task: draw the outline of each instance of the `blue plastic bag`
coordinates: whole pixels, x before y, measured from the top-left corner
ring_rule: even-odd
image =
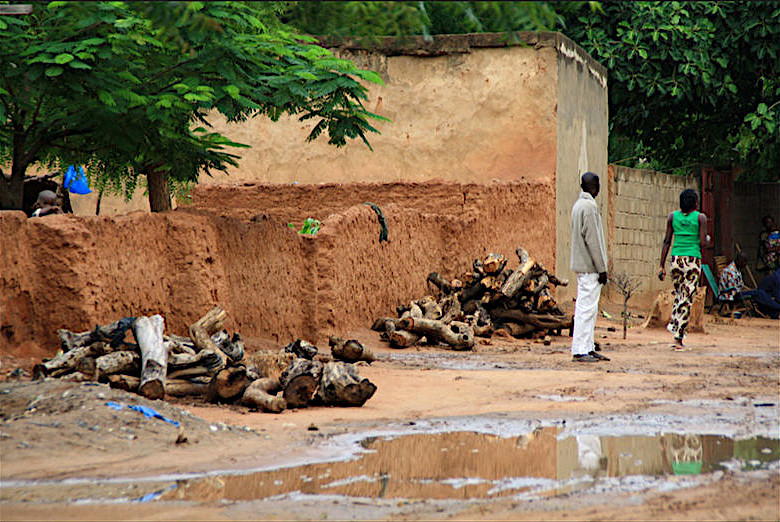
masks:
[[[167,418],[157,412],[152,408],[140,405],[127,405],[111,401],[107,401],[105,405],[115,410],[119,410],[126,408],[142,413],[146,417],[159,419],[178,427],[179,425],[178,421]]]
[[[83,167],[79,166],[77,172],[73,165],[69,166],[64,175],[63,185],[70,193],[79,194],[88,194],[92,192],[89,186]]]

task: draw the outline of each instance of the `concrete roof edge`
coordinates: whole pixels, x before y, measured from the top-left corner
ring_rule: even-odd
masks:
[[[606,85],[607,69],[586,52],[582,47],[565,35],[559,32],[523,31],[514,32],[454,34],[429,36],[384,37],[359,39],[322,36],[316,37],[321,46],[345,50],[362,50],[381,53],[390,56],[435,56],[468,53],[474,48],[492,48],[516,46],[531,46],[535,48],[550,47],[555,48],[559,54],[573,60],[587,65],[593,75],[600,79],[602,84]]]

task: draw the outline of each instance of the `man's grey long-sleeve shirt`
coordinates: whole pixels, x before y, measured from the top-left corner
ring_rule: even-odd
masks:
[[[607,271],[607,256],[602,223],[597,204],[591,194],[582,191],[572,209],[571,220],[572,231],[571,244],[571,260],[570,267],[573,272],[582,273],[599,273]]]

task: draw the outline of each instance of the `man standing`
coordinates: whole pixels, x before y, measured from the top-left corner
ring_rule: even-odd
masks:
[[[607,257],[603,229],[597,203],[594,198],[598,195],[600,188],[599,177],[590,171],[581,176],[582,191],[572,209],[571,220],[572,231],[571,248],[571,270],[577,274],[577,295],[575,309],[573,335],[571,350],[574,362],[596,362],[600,360],[610,360],[595,351],[594,332],[601,290],[601,286],[607,284]]]

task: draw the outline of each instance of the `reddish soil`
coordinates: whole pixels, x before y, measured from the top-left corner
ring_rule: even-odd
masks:
[[[378,360],[359,371],[378,385],[378,392],[361,408],[309,408],[274,414],[251,413],[240,407],[210,405],[197,401],[152,402],[101,386],[89,386],[53,381],[2,384],[2,479],[131,476],[216,469],[267,466],[316,454],[316,443],[336,434],[384,426],[389,423],[438,417],[498,413],[538,419],[649,412],[682,413],[686,405],[661,407],[655,401],[702,400],[772,402],[776,411],[780,395],[778,322],[751,318],[737,320],[705,317],[706,333],[689,335],[690,352],[673,353],[668,350],[668,332],[632,327],[624,342],[615,322],[600,319],[596,331],[609,362],[586,365],[570,362],[567,337],[555,338],[551,345],[496,337],[480,343],[472,354],[457,353],[475,369],[448,369],[441,367],[453,353],[438,347],[420,347],[399,351],[388,348],[369,329],[351,332],[378,353]],[[562,494],[528,505],[502,498],[470,508],[447,508],[423,501],[402,518],[571,520],[672,520],[778,520],[780,495],[777,469],[773,472],[727,473],[713,482],[671,491],[587,496],[587,502],[580,504],[575,496]],[[72,505],[67,499],[88,495],[77,487],[49,490],[7,489],[2,495],[4,520],[40,519],[268,519],[309,518],[292,506],[256,511],[256,504],[222,504],[217,500],[193,504]],[[134,412],[109,410],[103,403],[108,400],[149,404],[164,415],[180,421],[190,442],[176,446],[177,429],[160,421],[151,422]],[[3,372],[9,380],[18,364],[29,370],[28,349],[3,353]],[[564,403],[546,398],[555,395],[585,398]],[[389,507],[380,518],[398,518]],[[142,484],[125,495],[146,493]],[[417,354],[419,358],[397,359],[398,354]],[[357,501],[340,509],[360,509]],[[181,406],[195,416],[183,415]],[[306,430],[314,423],[317,433]]]

